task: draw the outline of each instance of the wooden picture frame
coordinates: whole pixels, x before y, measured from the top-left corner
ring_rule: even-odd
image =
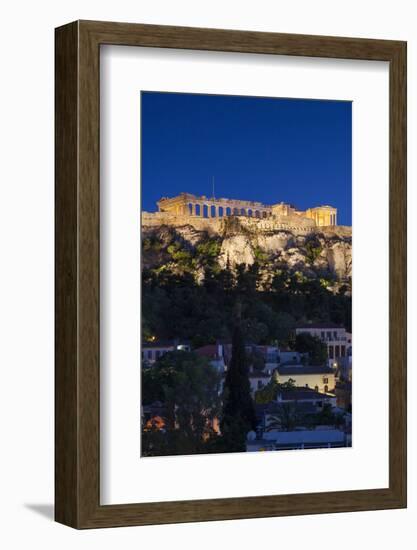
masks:
[[[265,517],[401,508],[406,507],[406,42],[162,26],[85,21],[77,21],[56,29],[56,330],[55,478],[56,484],[55,521],[77,528],[91,528]],[[106,44],[283,55],[365,60],[389,61],[390,96],[389,167],[390,240],[389,263],[389,487],[384,489],[357,490],[320,493],[115,505],[100,505],[99,491],[100,483],[99,451],[100,439],[99,270],[99,66],[100,46]]]

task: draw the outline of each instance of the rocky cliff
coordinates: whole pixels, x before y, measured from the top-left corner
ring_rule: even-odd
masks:
[[[323,278],[342,283],[350,280],[352,271],[352,239],[351,228],[343,226],[325,227],[318,227],[313,230],[277,225],[269,221],[249,219],[242,217],[229,217],[211,224],[210,220],[172,220],[168,223],[153,223],[148,225],[142,221],[143,255],[143,268],[158,268],[168,265],[172,268],[193,270],[197,277],[201,277],[203,268],[208,258],[212,264],[224,268],[228,265],[232,270],[239,264],[251,265],[257,261],[267,279],[279,270],[298,272],[309,278]]]

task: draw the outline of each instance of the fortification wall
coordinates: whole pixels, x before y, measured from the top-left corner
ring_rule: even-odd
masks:
[[[314,232],[319,232],[333,234],[341,234],[346,235],[351,232],[351,228],[340,226],[325,226],[317,227],[314,220],[294,215],[287,216],[276,216],[268,218],[255,218],[244,216],[237,216],[241,225],[250,230],[264,232],[283,230],[292,232],[298,234],[306,234]],[[170,225],[176,227],[187,225],[192,225],[195,229],[218,233],[222,231],[224,222],[226,218],[221,217],[213,218],[205,218],[196,216],[182,215],[176,215],[169,212],[156,212],[154,213],[142,212],[141,221],[143,227],[156,227],[162,225]]]
[[[222,218],[207,218],[185,215],[176,215],[169,212],[156,212],[154,213],[142,212],[141,222],[144,227],[154,227],[162,225],[182,226],[187,225],[191,225],[199,230],[204,230],[218,232],[221,230],[222,224]]]
[[[257,230],[266,231],[287,230],[297,232],[306,233],[316,230],[316,224],[313,220],[295,215],[284,215],[280,216],[276,215],[269,218],[263,219],[241,216],[239,218],[241,225],[250,229]]]
[[[142,212],[142,226],[147,227],[156,227],[162,225],[170,225],[176,227],[187,225],[191,225],[198,230],[210,231],[216,233],[222,232],[225,218],[207,218],[185,215],[176,215],[169,212],[158,212],[154,213]],[[242,226],[250,230],[265,232],[283,230],[304,234],[310,233],[316,229],[315,221],[297,216],[277,216],[265,219],[261,218],[253,218],[245,216],[238,216],[239,222]]]

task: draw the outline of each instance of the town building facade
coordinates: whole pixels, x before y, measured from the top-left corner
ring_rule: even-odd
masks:
[[[329,367],[347,369],[351,363],[352,345],[352,335],[345,330],[347,329],[334,324],[329,323],[325,324],[310,324],[296,328],[296,335],[306,333],[321,340],[327,347]]]
[[[291,365],[287,366],[279,365],[276,370],[278,376],[277,381],[281,384],[292,380],[297,387],[304,387],[313,389],[318,392],[327,394],[328,393],[332,393],[335,387],[335,373],[334,369],[328,367],[318,366]]]

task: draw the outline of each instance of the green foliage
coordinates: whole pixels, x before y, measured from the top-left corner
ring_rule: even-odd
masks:
[[[344,413],[334,413],[332,407],[329,403],[325,403],[321,411],[315,414],[309,416],[309,423],[305,424],[314,429],[317,426],[333,426],[339,429],[344,423]]]
[[[177,240],[171,244],[167,247],[167,251],[171,258],[173,262],[176,262],[179,267],[184,270],[188,270],[192,269],[193,265],[193,254],[191,250],[183,245],[183,243]]]
[[[164,354],[152,367],[142,369],[142,404],[147,405],[159,400],[163,403],[166,410],[164,417],[166,435],[162,437],[159,430],[143,430],[143,454],[147,456],[157,454],[186,454],[200,451],[204,447],[207,436],[210,436],[210,429],[207,425],[208,420],[212,420],[219,414],[220,402],[219,393],[220,377],[216,369],[209,364],[207,360],[192,352],[176,351]]]
[[[271,416],[267,427],[267,431],[275,430],[276,429],[284,431],[293,431],[302,421],[302,416],[298,413],[297,408],[297,404],[293,402],[287,403],[282,403],[278,414],[274,416]]]
[[[160,243],[157,240],[149,238],[145,238],[142,243],[142,247],[144,252],[155,251],[159,251],[162,247]]]
[[[255,248],[256,262],[251,266],[240,265],[231,270],[228,262],[225,269],[220,269],[218,259],[223,239],[206,235],[194,246],[187,242],[173,229],[167,229],[160,235],[149,235],[143,241],[143,251],[150,259],[142,273],[142,327],[144,339],[189,339],[194,348],[221,340],[231,340],[233,333],[231,319],[240,318],[240,334],[237,342],[234,334],[234,362],[227,374],[229,382],[225,385],[221,436],[215,433],[207,422],[208,416],[220,415],[221,409],[218,374],[204,359],[192,353],[174,352],[163,356],[151,367],[142,369],[143,404],[162,401],[166,410],[165,431],[153,427],[142,432],[143,452],[149,456],[237,451],[244,450],[247,433],[255,424],[247,371],[248,365],[261,370],[265,361],[255,355],[246,358],[242,342],[250,341],[256,344],[286,345],[301,352],[308,351],[312,364],[323,364],[327,356],[326,346],[319,342],[294,340],[294,327],[301,322],[333,322],[351,329],[351,282],[347,281],[340,285],[326,272],[321,273],[313,265],[319,254],[317,243],[313,241],[308,245],[308,253],[315,276],[289,270],[286,265],[274,264],[274,270],[267,285],[259,267],[267,261],[260,249]],[[275,399],[280,388],[293,388],[293,382],[280,385],[274,376],[270,383],[255,394],[256,403],[267,403]],[[303,420],[305,426],[328,422],[341,423],[343,419],[333,417],[326,410]],[[248,232],[247,228],[242,228],[238,217],[225,218],[225,232]]]
[[[326,289],[332,284],[332,281],[329,281],[329,280],[322,277],[319,280],[321,286]]]
[[[320,243],[317,238],[313,238],[309,240],[308,241],[305,246],[306,250],[306,258],[310,265],[313,265],[316,260],[320,255],[323,249],[322,245]]]
[[[316,421],[317,425],[333,425],[335,421],[335,416],[333,412],[330,403],[325,403],[321,411],[317,414]]]
[[[248,368],[243,335],[239,326],[236,326],[233,333],[232,350],[232,357],[226,374],[224,390],[223,405],[223,411],[221,425],[222,438],[225,445],[229,452],[240,452],[246,450],[246,436],[248,432],[256,427],[256,419],[254,407],[250,391],[250,384],[248,374]]]
[[[265,386],[256,392],[254,397],[255,403],[260,404],[267,404],[271,402],[276,400],[278,395],[279,391],[284,390],[292,390],[296,387],[294,379],[290,379],[284,383],[279,383],[276,376],[273,376],[270,382]]]
[[[300,413],[295,402],[280,403],[279,412],[269,418],[268,425],[266,429],[268,431],[274,430],[291,431],[300,426],[310,429],[314,429],[318,426],[333,426],[340,429],[344,422],[344,414],[334,414],[331,404],[326,403],[320,412],[316,413],[308,413],[306,414]]]
[[[204,241],[200,243],[196,246],[197,255],[207,260],[209,258],[213,259],[217,258],[220,252],[221,247],[221,243],[219,239],[210,238],[212,239]]]
[[[262,264],[266,263],[269,257],[267,253],[262,250],[263,249],[258,246],[257,245],[254,249],[254,256],[257,263]]]
[[[272,401],[276,400],[278,393],[279,389],[279,385],[276,381],[272,379],[269,383],[259,390],[255,392],[254,400],[256,404],[267,404]]]
[[[307,333],[301,333],[297,334],[295,344],[295,349],[301,353],[309,353],[309,360],[311,365],[324,365],[328,357],[326,344],[324,343],[318,338]]]
[[[221,238],[205,236],[193,247],[172,230],[162,236],[166,244],[162,246],[162,237],[152,236],[144,240],[144,254],[148,249],[151,256],[156,249],[163,253],[158,256],[163,263],[154,268],[144,269],[142,273],[142,320],[145,335],[154,335],[158,338],[187,338],[196,346],[231,337],[230,323],[236,302],[241,303],[242,325],[246,338],[256,344],[269,344],[277,342],[281,345],[290,345],[294,327],[301,322],[331,322],[345,326],[347,330],[351,330],[351,287],[349,281],[339,287],[336,293],[329,290],[327,282],[332,280],[327,274],[316,278],[309,278],[301,272],[292,273],[285,266],[276,270],[269,283],[265,284],[257,261],[251,266],[238,265],[233,271],[228,265],[224,270],[219,267],[218,258],[221,247]],[[238,217],[231,216],[224,223],[240,224]]]

